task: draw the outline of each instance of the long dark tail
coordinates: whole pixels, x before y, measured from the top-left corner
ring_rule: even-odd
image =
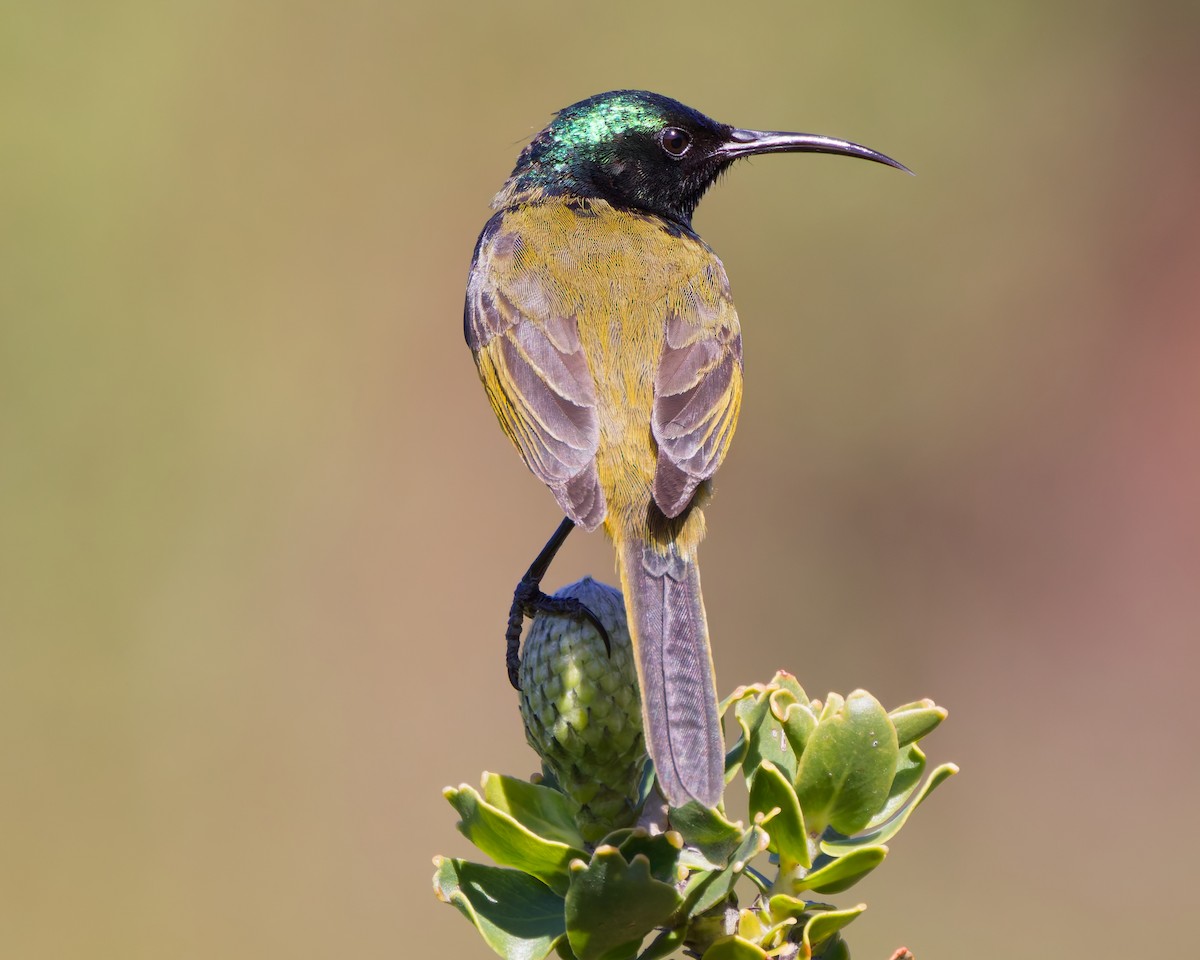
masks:
[[[712,808],[721,800],[723,790],[724,752],[717,706],[715,682],[697,563],[684,557],[672,542],[665,555],[635,536],[618,543],[618,558],[640,683],[647,749],[654,764],[660,788],[672,807],[694,799]]]

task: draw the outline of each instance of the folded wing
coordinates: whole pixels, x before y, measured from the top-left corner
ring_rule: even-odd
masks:
[[[673,311],[666,319],[663,351],[655,381],[655,398],[651,427],[659,449],[653,488],[654,500],[667,517],[676,517],[688,506],[698,486],[713,475],[725,457],[736,425],[742,394],[742,358],[741,337],[731,303],[722,303],[729,308],[708,319]]]
[[[503,429],[514,443],[531,471],[550,488],[567,517],[589,531],[595,529],[604,518],[606,506],[597,475],[595,457],[599,441],[595,385],[580,342],[575,316],[552,316],[536,319],[526,316],[503,287],[503,274],[477,268],[468,287],[464,321],[466,339],[473,352],[487,395]]]

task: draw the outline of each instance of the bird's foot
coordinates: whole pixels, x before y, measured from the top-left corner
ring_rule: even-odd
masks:
[[[582,601],[572,597],[553,597],[540,590],[540,578],[532,578],[528,574],[519,581],[515,588],[506,631],[506,662],[509,680],[514,689],[520,690],[519,673],[520,660],[519,653],[520,638],[525,617],[533,618],[537,613],[559,614],[586,620],[594,627],[600,636],[610,657],[612,652],[610,638],[606,629],[597,616]]]

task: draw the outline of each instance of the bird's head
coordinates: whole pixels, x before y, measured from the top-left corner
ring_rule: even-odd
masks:
[[[562,109],[522,152],[505,189],[498,198],[515,197],[535,189],[552,195],[562,193],[605,200],[619,207],[645,210],[686,226],[705,192],[737,158],[768,152],[813,152],[838,154],[876,161],[907,171],[903,165],[882,154],[853,142],[819,135],[748,130],[722,124],[673,99],[646,91],[622,90],[597,95]]]

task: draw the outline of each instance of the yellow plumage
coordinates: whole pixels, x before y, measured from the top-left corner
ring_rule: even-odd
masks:
[[[645,529],[659,451],[650,428],[656,374],[662,357],[668,319],[677,316],[693,340],[724,338],[739,345],[739,326],[723,266],[709,247],[693,235],[669,231],[660,219],[617,209],[605,202],[544,200],[505,211],[478,251],[476,276],[511,302],[523,320],[543,330],[556,318],[574,318],[582,351],[594,383],[599,439],[595,465],[607,505],[605,529],[615,540],[625,531]],[[528,426],[539,414],[525,405],[501,353],[501,339],[491,339],[476,352],[476,360],[487,395],[503,428],[535,473],[540,457]],[[708,432],[722,434],[712,469],[724,458],[742,399],[741,362],[713,407],[718,413]],[[703,513],[694,508],[675,538],[689,555],[703,536]]]

